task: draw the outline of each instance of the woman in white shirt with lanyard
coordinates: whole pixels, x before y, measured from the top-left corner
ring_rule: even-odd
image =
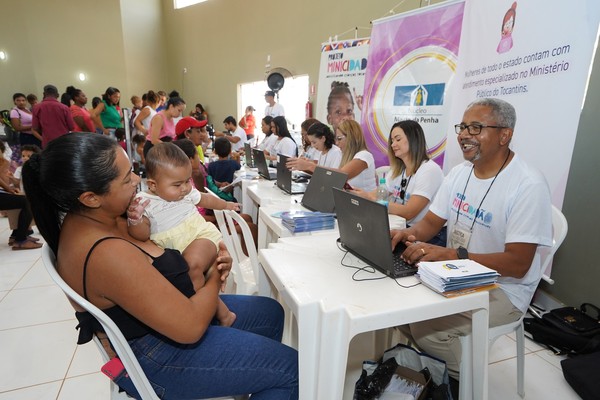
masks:
[[[334,144],[335,138],[329,127],[323,123],[317,122],[308,127],[307,136],[313,148],[317,150],[313,159],[303,158],[294,158],[289,160],[287,164],[287,168],[300,170],[312,173],[317,165],[328,168],[339,168],[342,157],[342,152],[340,148]]]
[[[265,150],[265,156],[275,164],[277,160],[277,154],[282,154],[289,157],[297,157],[298,153],[298,148],[287,127],[287,122],[283,116],[277,116],[271,122],[273,133],[277,135],[278,139],[272,150]]]
[[[390,214],[398,215],[406,219],[408,227],[417,222],[425,216],[434,197],[443,181],[443,172],[436,162],[430,160],[427,150],[426,139],[422,128],[416,121],[406,120],[395,123],[392,127],[388,140],[388,154],[390,169],[386,177],[386,186],[389,193],[388,208]],[[376,200],[376,191],[368,192],[356,190],[357,194],[372,200]],[[431,240],[438,240],[444,247],[446,240],[445,227],[437,237]]]

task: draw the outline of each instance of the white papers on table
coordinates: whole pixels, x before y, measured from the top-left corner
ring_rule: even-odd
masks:
[[[432,289],[441,293],[464,289],[495,284],[499,275],[496,271],[491,269],[472,260],[453,260],[449,261],[427,262],[419,262],[419,268],[418,275],[422,282]]]

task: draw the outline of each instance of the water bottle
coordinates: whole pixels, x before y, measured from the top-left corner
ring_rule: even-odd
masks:
[[[387,208],[388,202],[388,192],[386,186],[386,181],[385,177],[381,177],[379,181],[379,186],[377,187],[376,194],[376,201],[381,204],[385,205]]]

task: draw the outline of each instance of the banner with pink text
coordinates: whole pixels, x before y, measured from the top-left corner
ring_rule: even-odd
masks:
[[[527,162],[543,172],[551,188],[553,204],[560,208],[563,201],[577,129],[591,67],[592,58],[598,35],[600,16],[600,0],[583,0],[565,3],[561,0],[515,0],[482,1],[466,0],[457,72],[451,98],[451,119],[447,132],[448,144],[446,151],[445,172],[464,160],[452,125],[460,123],[465,109],[470,102],[479,98],[496,97],[508,101],[517,109],[517,121],[510,147]]]
[[[315,114],[316,118],[320,121],[335,127],[341,119],[355,119],[360,122],[362,93],[367,65],[367,58],[370,40],[369,38],[356,39],[323,43],[321,47],[321,58],[318,89],[317,94],[317,103],[318,109]]]
[[[387,152],[387,142],[392,125],[399,121],[409,119],[415,120],[423,127],[426,137],[428,150],[434,160],[439,164],[443,164],[448,124],[449,126],[447,97],[455,74],[460,40],[464,5],[464,1],[451,1],[445,3],[374,21],[364,89],[362,125],[369,149],[374,156],[377,166],[388,165]]]

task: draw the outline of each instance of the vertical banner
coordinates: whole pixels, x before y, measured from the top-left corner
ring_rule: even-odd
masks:
[[[334,124],[336,118],[345,118],[350,109],[353,114],[353,119],[360,121],[362,102],[362,95],[365,73],[367,66],[367,58],[370,38],[359,39],[322,43],[321,52],[321,58],[317,99],[318,110],[314,116],[323,123]],[[340,86],[337,90],[333,90],[336,86]],[[330,104],[330,110],[327,109]]]
[[[600,17],[600,0],[582,0],[568,3],[558,0],[529,0],[475,1],[467,0],[456,80],[453,86],[451,119],[447,132],[449,142],[444,170],[448,170],[463,160],[452,125],[460,123],[466,106],[477,98],[498,97],[511,103],[517,110],[517,122],[510,147],[528,163],[543,172],[551,188],[553,204],[560,208],[562,204],[579,120],[595,45],[597,41]]]
[[[390,17],[373,22],[372,39],[368,57],[369,61],[365,81],[362,125],[369,149],[374,156],[377,166],[390,164],[387,158],[387,142],[391,128],[398,121],[410,119],[417,121],[423,127],[426,137],[429,155],[439,164],[443,164],[448,122],[447,95],[449,91],[449,85],[455,75],[461,32],[464,4],[463,0],[449,2]]]

